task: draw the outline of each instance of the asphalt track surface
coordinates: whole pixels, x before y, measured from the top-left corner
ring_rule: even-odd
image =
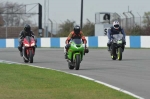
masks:
[[[130,92],[146,99],[150,99],[150,49],[126,49],[124,53],[123,54],[123,60],[121,61],[115,60],[115,61],[111,59],[109,54],[107,50],[105,49],[90,49],[90,52],[84,56],[84,60],[81,62],[80,69],[78,70],[69,70],[67,65],[67,61],[64,58],[63,49],[55,48],[38,48],[37,47],[36,52],[34,59],[34,63],[32,63],[34,65],[55,69],[67,72],[72,73],[83,75],[109,84],[120,88],[126,90]],[[5,49],[0,49],[0,60],[14,61],[15,62],[24,63],[22,57],[20,57],[19,53],[17,48],[3,48]],[[26,63],[29,64],[31,64],[30,63]]]

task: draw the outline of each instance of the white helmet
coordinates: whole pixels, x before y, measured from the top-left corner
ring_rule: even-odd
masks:
[[[119,29],[119,22],[118,21],[114,21],[113,24],[113,26],[115,29]]]

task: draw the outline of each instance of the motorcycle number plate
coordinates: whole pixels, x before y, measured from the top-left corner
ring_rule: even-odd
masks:
[[[118,44],[121,44],[123,42],[121,41],[117,41]]]

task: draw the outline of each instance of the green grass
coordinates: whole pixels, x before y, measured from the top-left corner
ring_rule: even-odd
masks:
[[[136,99],[133,97],[128,95],[112,89],[105,86],[92,81],[88,80],[75,76],[61,72],[56,71],[47,69],[43,69],[34,67],[32,67],[25,65],[8,64],[4,64],[0,63],[0,99]]]

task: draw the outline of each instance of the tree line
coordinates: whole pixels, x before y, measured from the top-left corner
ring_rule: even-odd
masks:
[[[71,21],[67,19],[64,23],[60,24],[59,29],[60,27],[60,29],[56,35],[54,36],[59,37],[64,37],[68,36],[68,35],[72,30],[73,32],[73,29],[75,25],[75,21]],[[83,24],[82,31],[83,32],[85,36],[94,36],[94,32],[95,26],[94,28],[94,24],[95,23],[91,22],[88,18],[85,24]]]
[[[148,35],[149,37],[150,33],[150,12],[145,12],[143,17],[141,18],[143,18],[142,25],[142,26],[135,24],[135,27],[134,27],[130,29],[126,30],[126,34],[129,35]]]

